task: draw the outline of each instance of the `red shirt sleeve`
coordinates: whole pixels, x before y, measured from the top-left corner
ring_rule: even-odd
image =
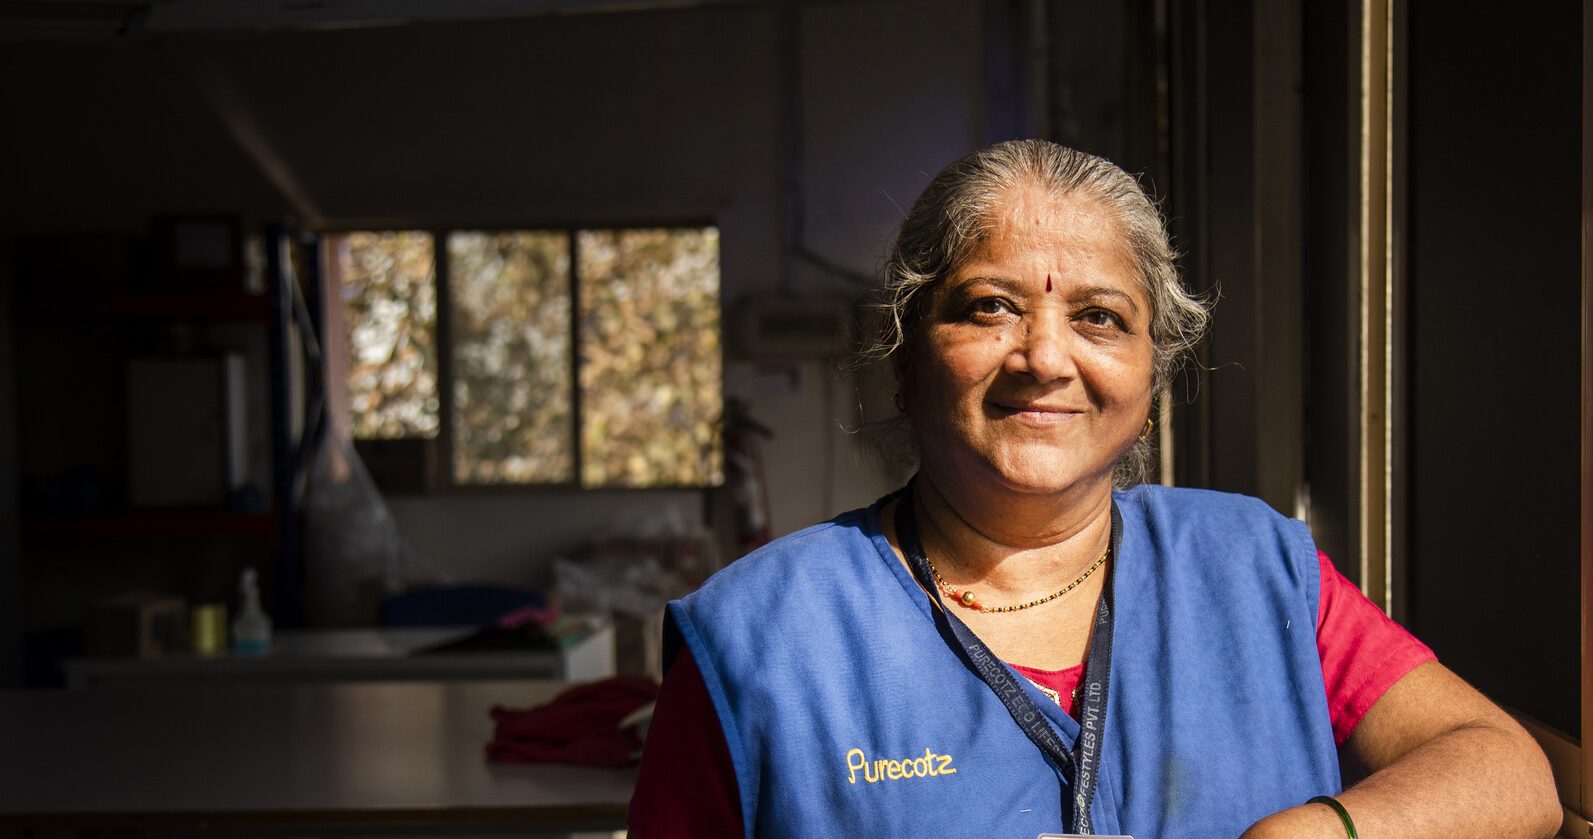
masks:
[[[737,779],[720,722],[702,677],[688,649],[683,647],[664,677],[646,738],[637,782],[626,819],[632,835],[645,839],[683,837],[742,837],[743,829]]]
[[[1329,558],[1318,551],[1321,580],[1317,627],[1317,641],[1335,741],[1342,747],[1369,710],[1386,691],[1418,665],[1437,659],[1432,651],[1389,617],[1336,569]]]

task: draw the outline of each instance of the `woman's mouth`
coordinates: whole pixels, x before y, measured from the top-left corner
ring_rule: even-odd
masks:
[[[1066,406],[1049,405],[1040,403],[1014,402],[994,402],[990,403],[998,415],[1015,419],[1026,424],[1041,426],[1049,426],[1066,422],[1083,414],[1082,410]]]

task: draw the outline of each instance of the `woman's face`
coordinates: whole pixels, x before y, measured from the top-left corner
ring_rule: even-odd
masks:
[[[1057,198],[1031,186],[1008,190],[988,236],[969,260],[933,289],[903,371],[902,396],[920,445],[922,468],[940,487],[947,481],[995,481],[1007,490],[1024,493],[1053,493],[1110,486],[1113,466],[1140,435],[1151,404],[1153,349],[1149,336],[1151,305],[1135,275],[1127,247],[1116,220],[1090,200],[1073,197]]]

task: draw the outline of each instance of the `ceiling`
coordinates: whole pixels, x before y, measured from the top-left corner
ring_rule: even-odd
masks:
[[[92,40],[132,38],[148,34],[379,27],[434,22],[516,18],[560,14],[585,14],[767,2],[763,0],[145,0],[141,2],[98,2],[94,0],[36,0],[32,2],[0,2],[0,40]]]

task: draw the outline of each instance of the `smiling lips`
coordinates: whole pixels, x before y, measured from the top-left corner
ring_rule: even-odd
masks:
[[[1012,402],[992,402],[991,404],[1000,414],[1034,425],[1052,425],[1064,422],[1073,417],[1084,414],[1085,410],[1062,406],[1051,406],[1034,403]]]

